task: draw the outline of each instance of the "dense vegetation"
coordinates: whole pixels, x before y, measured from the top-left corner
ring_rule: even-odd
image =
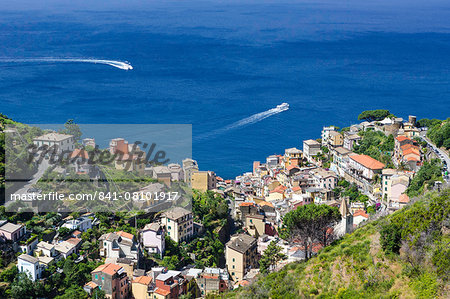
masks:
[[[442,180],[441,163],[439,159],[436,159],[429,162],[424,162],[424,164],[415,175],[411,181],[407,189],[408,196],[412,197],[417,196],[421,194],[436,181]]]
[[[437,120],[431,120],[428,124],[428,130],[427,135],[430,139],[434,143],[439,147],[445,147],[446,149],[450,149],[450,118],[447,118],[449,119],[443,121]]]
[[[360,144],[355,146],[353,151],[358,154],[364,154],[384,163],[388,168],[393,168],[394,166],[392,162],[391,155],[394,148],[394,138],[392,135],[386,136],[383,132],[377,131],[370,130],[361,132],[362,140],[358,143]]]
[[[281,271],[260,276],[256,282],[248,287],[241,288],[225,296],[236,298],[357,298],[426,298],[445,297],[449,294],[450,246],[450,191],[446,190],[441,193],[429,192],[413,204],[389,216],[367,224],[359,229],[320,251],[318,255],[305,262],[287,264]]]

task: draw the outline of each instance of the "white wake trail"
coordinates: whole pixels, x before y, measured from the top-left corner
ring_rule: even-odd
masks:
[[[55,63],[53,62],[60,63],[85,63],[102,64],[107,65],[124,70],[131,70],[134,68],[127,62],[113,60],[93,59],[67,58],[53,58],[49,57],[47,58],[35,58],[13,59],[0,59],[0,63],[27,63],[32,62],[30,63],[42,62]]]
[[[290,108],[281,108],[277,106],[277,107],[270,109],[266,111],[255,114],[233,123],[229,125],[219,129],[204,134],[197,137],[196,139],[205,139],[214,136],[219,135],[231,130],[235,129],[252,124],[256,123],[276,114],[280,113],[289,109]]]

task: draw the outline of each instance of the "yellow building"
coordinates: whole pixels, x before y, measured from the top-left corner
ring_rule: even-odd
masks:
[[[244,234],[240,234],[238,235],[232,236],[230,241],[226,243],[225,255],[226,259],[227,268],[232,280],[236,282],[242,280],[247,272],[252,268],[258,268],[257,240],[251,236]]]
[[[329,144],[333,147],[338,147],[343,146],[344,142],[344,138],[343,135],[338,132],[334,131],[331,131],[329,134]]]
[[[264,215],[261,215],[258,214],[254,215],[247,215],[245,218],[245,227],[248,233],[252,236],[257,238],[258,237],[265,233],[265,219]]]
[[[284,161],[284,167],[286,168],[290,166],[300,166],[303,158],[303,152],[300,150],[294,147],[295,148],[290,148],[285,150]]]
[[[191,174],[191,187],[200,191],[204,192],[208,190],[211,190],[216,188],[216,177],[214,172],[210,171],[198,171]]]
[[[152,277],[148,276],[141,276],[136,278],[136,279],[132,281],[132,293],[134,298],[137,299],[152,299],[154,298],[150,296],[149,291],[150,286],[151,288]]]

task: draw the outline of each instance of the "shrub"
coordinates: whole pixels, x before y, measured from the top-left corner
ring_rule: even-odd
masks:
[[[399,254],[399,251],[401,247],[401,231],[399,227],[395,224],[394,223],[390,223],[390,224],[385,225],[382,229],[380,233],[380,240],[381,246],[384,252],[386,253],[390,253]]]

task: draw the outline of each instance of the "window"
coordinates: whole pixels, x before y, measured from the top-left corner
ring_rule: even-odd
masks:
[[[232,269],[235,269],[235,265],[232,265]]]
[[[96,281],[98,279],[98,275],[96,273],[95,277]]]
[[[387,191],[387,187],[385,187],[385,191]]]
[[[235,258],[233,258],[232,261],[235,262]]]

